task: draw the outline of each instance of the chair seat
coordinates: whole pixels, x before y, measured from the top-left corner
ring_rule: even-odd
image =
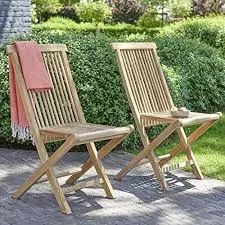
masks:
[[[143,119],[148,125],[150,120],[153,123],[151,124],[156,124],[155,121],[159,123],[172,123],[177,121],[181,122],[180,123],[183,127],[186,126],[204,123],[204,122],[212,120],[216,120],[220,118],[223,115],[220,113],[215,113],[211,114],[194,112],[190,112],[190,113],[189,117],[185,118],[180,118],[172,117],[169,111],[164,111],[166,112],[157,112],[149,114],[144,114],[140,115],[141,119]]]
[[[60,126],[54,127],[49,127],[41,129],[40,128],[40,132],[45,135],[53,135],[58,136],[67,137],[71,135],[74,135],[76,140],[80,143],[84,143],[92,141],[106,140],[111,138],[112,137],[118,136],[118,137],[127,133],[128,134],[134,129],[132,125],[125,127],[114,127],[110,126],[102,125],[87,123],[73,123],[64,125]]]

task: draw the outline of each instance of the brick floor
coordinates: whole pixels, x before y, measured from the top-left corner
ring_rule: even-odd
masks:
[[[166,175],[170,186],[170,191],[166,192],[160,189],[153,175],[149,166],[143,165],[137,168],[130,173],[121,181],[114,181],[113,177],[131,157],[131,155],[114,152],[103,161],[109,175],[116,194],[117,198],[113,200],[105,198],[104,189],[95,189],[91,188],[76,192],[71,193],[66,195],[69,203],[73,212],[71,215],[64,215],[60,212],[53,196],[47,182],[35,185],[19,200],[14,200],[9,196],[39,164],[39,160],[35,151],[0,149],[0,225],[32,225],[68,225],[130,225],[134,224],[141,225],[186,225],[190,224],[205,225],[225,225],[225,182],[207,178],[202,181],[194,179],[192,174],[180,170]],[[60,171],[79,166],[84,162],[87,157],[87,153],[79,153],[68,153],[57,166],[56,170]],[[94,176],[95,173],[93,169],[88,176]],[[64,178],[59,180],[63,184]]]

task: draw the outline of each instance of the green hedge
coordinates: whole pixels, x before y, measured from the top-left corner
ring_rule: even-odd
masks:
[[[108,37],[101,35],[96,36],[91,34],[85,36],[81,34],[47,34],[49,35],[39,33],[38,35],[32,35],[23,39],[28,40],[33,39],[40,43],[63,43],[68,46],[69,52],[70,65],[73,72],[73,77],[79,93],[80,98],[87,121],[118,126],[125,126],[133,122],[131,116],[130,110],[122,87],[114,55],[109,45],[110,41]],[[0,138],[2,145],[20,144],[19,142],[11,138],[9,108],[8,81],[8,76],[7,61],[4,44],[0,49],[0,55],[2,60],[0,62],[0,86],[2,87],[0,93],[0,117]],[[132,142],[126,141],[124,147],[129,148],[139,145],[139,140],[136,133],[131,136]],[[24,143],[24,145],[28,145],[30,143]]]
[[[192,110],[204,112],[211,112],[223,110],[225,109],[225,60],[217,49],[196,40],[193,40],[177,36],[163,36],[154,39],[158,46],[158,52],[159,52],[165,73],[169,82],[171,91],[176,104],[180,106],[184,106]]]
[[[224,54],[225,52],[225,16],[211,16],[213,17],[199,18],[194,18],[186,20],[182,22],[179,22],[167,27],[164,31],[164,33],[168,34],[169,33],[175,35],[180,35],[186,38],[192,39],[196,39],[202,42],[210,45],[221,50]]]
[[[40,24],[34,25],[32,27],[33,32],[38,32],[36,33],[43,32],[59,32],[64,33],[69,32],[73,32],[85,34],[94,33],[95,35],[97,29],[94,23],[76,23],[73,21],[69,19],[58,17],[54,17],[52,18],[51,18],[46,22]],[[99,31],[104,34],[108,36],[115,37],[119,37],[128,35],[133,34],[145,34],[149,36],[152,36],[160,32],[161,28],[151,28],[153,29],[146,28],[136,27],[138,26],[127,24],[115,24],[117,25],[104,24],[100,23],[98,26]]]
[[[75,33],[60,34],[56,33],[52,34],[43,33],[35,34],[25,38],[28,40],[33,39],[40,43],[63,43],[67,45],[69,50],[69,58],[75,84],[76,84],[82,105],[88,122],[100,123],[118,126],[124,126],[134,122],[122,87],[115,56],[109,44],[109,43],[117,40],[101,34],[97,36],[93,34],[84,35]],[[152,39],[158,46],[158,50],[168,82],[174,98],[176,105],[185,106],[190,109],[205,111],[218,111],[225,108],[225,78],[224,74],[225,68],[225,61],[217,50],[206,44],[181,37],[173,35],[166,35],[164,34]],[[0,55],[1,59],[0,64],[0,140],[5,145],[17,144],[19,143],[11,138],[9,110],[8,79],[8,74],[7,59],[4,45],[0,49]],[[131,150],[137,149],[141,142],[136,131],[123,143],[124,149]],[[128,41],[148,41],[145,36],[131,36]],[[152,134],[155,134],[156,130],[152,130]],[[125,41],[128,39],[120,39],[120,41]],[[22,146],[25,147],[27,143]]]

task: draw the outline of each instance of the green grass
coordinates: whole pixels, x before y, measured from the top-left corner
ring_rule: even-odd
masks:
[[[213,178],[221,180],[225,180],[225,115],[219,121],[205,133],[195,142],[191,145],[194,153],[196,157],[202,171],[204,175]],[[170,149],[172,149],[179,141],[174,137],[169,140],[156,150],[156,155],[162,155],[168,153]],[[174,159],[174,161],[186,161],[186,157],[183,153]],[[192,128],[188,130],[188,133],[195,129]],[[187,168],[188,172],[191,170]]]

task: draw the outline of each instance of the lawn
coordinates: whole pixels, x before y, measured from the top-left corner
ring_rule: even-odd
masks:
[[[203,173],[206,176],[222,180],[225,180],[225,115],[220,120],[196,141],[192,144],[192,148],[195,155]],[[177,144],[178,140],[174,137],[161,147],[156,150],[157,155],[165,154]],[[174,161],[186,161],[186,157],[181,153]]]

